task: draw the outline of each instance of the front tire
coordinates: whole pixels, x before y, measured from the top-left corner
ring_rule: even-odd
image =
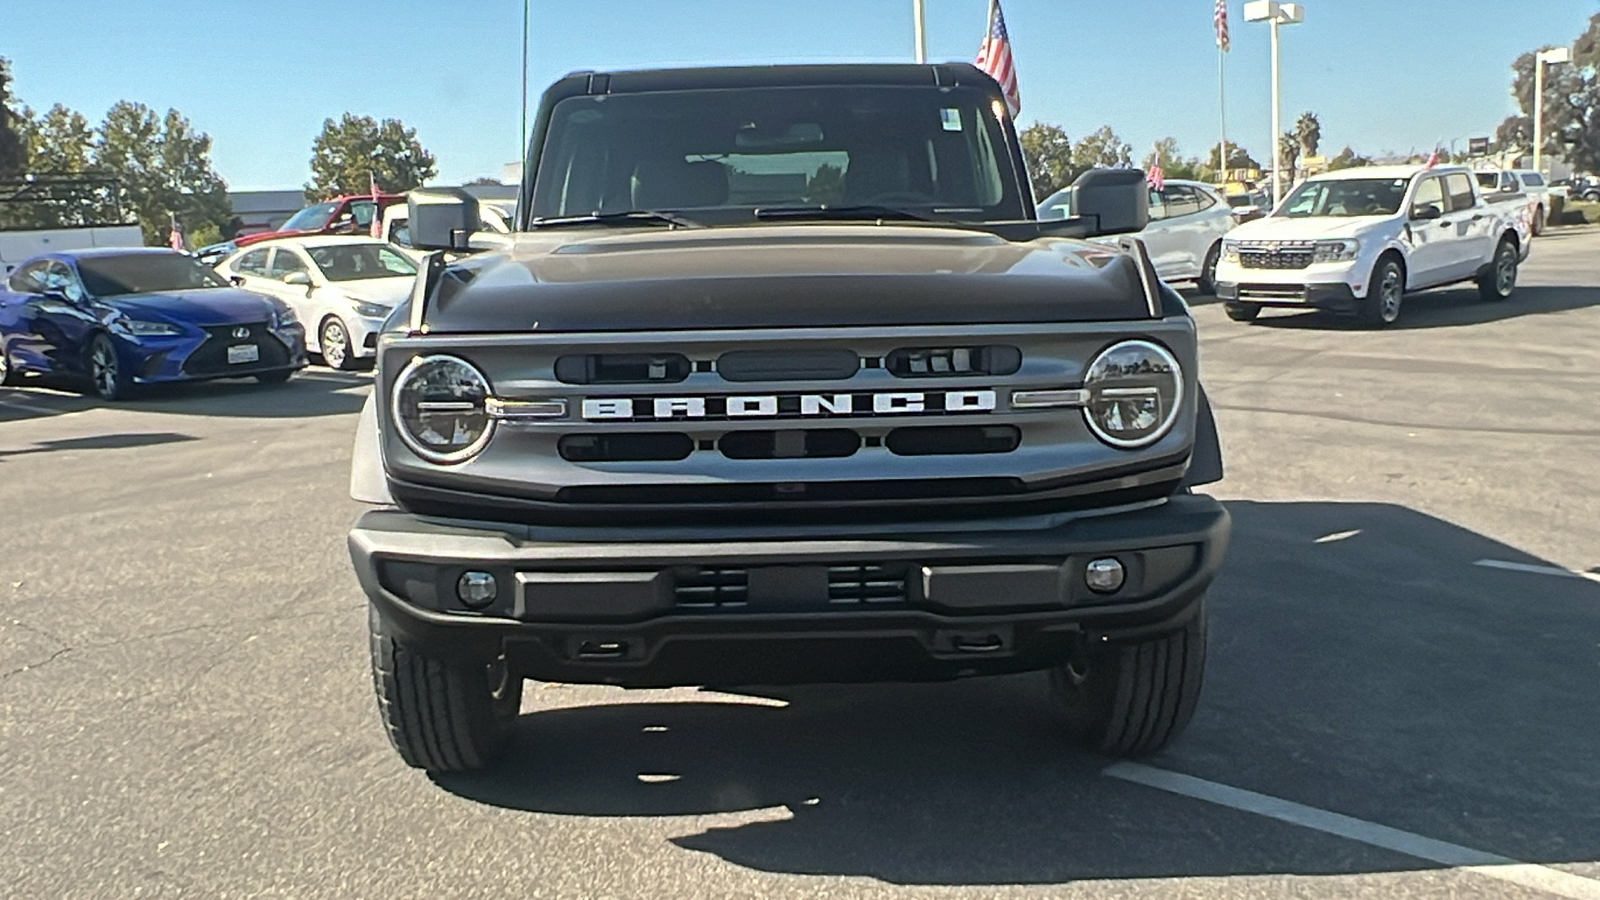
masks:
[[[1221,245],[1220,241],[1211,246],[1206,255],[1197,282],[1197,287],[1202,294],[1215,295],[1216,289],[1216,271],[1220,259]]]
[[[1195,712],[1202,685],[1206,646],[1205,608],[1203,599],[1193,617],[1178,630],[1139,641],[1082,645],[1070,662],[1050,672],[1054,698],[1065,714],[1074,740],[1087,748],[1108,755],[1130,757],[1148,756],[1164,748],[1186,727]]]
[[[523,681],[508,674],[501,659],[472,665],[434,658],[396,637],[376,610],[369,607],[372,676],[381,718],[393,746],[408,765],[434,773],[477,770],[492,764],[507,745],[521,702]]]
[[[345,371],[354,369],[357,363],[354,351],[350,344],[349,334],[341,320],[333,315],[324,320],[319,329],[319,349],[326,365],[334,369]]]
[[[1546,215],[1544,206],[1536,206],[1531,224],[1530,229],[1533,236],[1539,236],[1544,233],[1546,221]]]
[[[102,400],[115,401],[127,399],[133,391],[133,381],[131,375],[124,370],[111,338],[104,333],[95,335],[90,344],[88,352],[88,366],[91,388],[94,394]]]
[[[1256,320],[1262,311],[1262,307],[1258,304],[1231,302],[1225,302],[1224,310],[1229,319],[1239,322],[1252,322]]]
[[[1478,279],[1479,296],[1486,301],[1502,301],[1509,298],[1514,291],[1519,267],[1518,248],[1509,238],[1502,238],[1497,247],[1490,268]]]
[[[1369,285],[1368,295],[1360,306],[1358,316],[1364,325],[1376,328],[1391,325],[1399,319],[1405,284],[1404,270],[1400,261],[1387,255],[1379,260]]]

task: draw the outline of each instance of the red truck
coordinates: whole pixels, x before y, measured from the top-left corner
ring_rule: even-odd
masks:
[[[296,235],[325,234],[368,234],[375,216],[380,218],[383,210],[392,205],[405,202],[405,194],[379,194],[375,203],[372,194],[362,194],[338,197],[305,207],[299,211],[275,231],[260,232],[237,237],[234,242],[236,246],[244,246],[268,239]]]

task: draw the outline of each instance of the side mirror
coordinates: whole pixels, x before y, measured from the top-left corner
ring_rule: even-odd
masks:
[[[410,245],[417,250],[466,252],[470,250],[469,238],[479,228],[477,200],[462,189],[418,189],[410,192],[407,197]]]
[[[1134,233],[1143,230],[1149,222],[1149,193],[1145,173],[1138,169],[1092,169],[1078,177],[1070,188],[1071,194],[1069,206],[1074,216],[1085,221],[1088,236]]]
[[[1419,204],[1412,207],[1410,218],[1414,220],[1433,220],[1441,218],[1443,213],[1439,206],[1432,204]]]
[[[246,282],[243,276],[235,275],[229,278],[230,283],[236,287],[241,287],[245,286]]]
[[[305,287],[310,288],[313,284],[309,274],[303,271],[290,272],[283,280],[285,284]]]

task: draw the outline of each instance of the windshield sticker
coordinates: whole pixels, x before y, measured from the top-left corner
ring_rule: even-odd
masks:
[[[941,111],[942,126],[945,131],[960,132],[962,128],[960,110],[957,108],[943,108]]]

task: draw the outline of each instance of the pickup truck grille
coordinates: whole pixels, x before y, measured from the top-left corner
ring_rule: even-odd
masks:
[[[1242,267],[1251,269],[1294,270],[1303,269],[1312,264],[1314,256],[1314,244],[1308,241],[1264,241],[1260,242],[1241,242],[1239,246],[1240,262]]]

